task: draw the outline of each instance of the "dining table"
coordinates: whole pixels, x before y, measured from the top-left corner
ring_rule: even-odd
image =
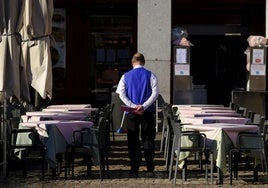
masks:
[[[39,135],[41,140],[46,147],[46,158],[48,163],[51,168],[55,169],[57,165],[57,154],[65,153],[67,146],[73,142],[73,132],[78,130],[78,131],[84,128],[89,128],[93,127],[94,123],[90,121],[70,120],[45,120],[43,121],[35,121],[21,122],[19,125],[19,129],[36,129]],[[19,133],[16,140],[16,144],[21,145],[29,145],[33,144],[34,140],[29,137],[29,133]],[[98,155],[97,148],[93,148],[93,162],[97,164],[98,162]],[[95,134],[92,134],[92,138],[89,142],[93,144],[97,144],[97,139]],[[15,152],[20,158],[20,151],[23,149],[16,149]]]
[[[223,175],[225,175],[227,171],[226,157],[226,153],[232,148],[237,146],[237,140],[236,142],[239,133],[242,132],[247,132],[258,133],[259,129],[260,128],[256,125],[238,124],[232,123],[210,123],[206,124],[186,124],[182,126],[182,130],[185,131],[197,131],[206,135],[206,146],[212,153],[213,151],[213,159],[211,160],[215,161],[216,166],[219,168]],[[182,162],[180,163],[180,167],[182,167],[184,163],[183,164],[183,159],[187,158],[188,157],[190,153],[185,152],[181,152],[183,153],[180,153],[180,159]],[[190,141],[186,137],[182,137],[182,145],[187,144],[185,145],[190,145]],[[220,178],[219,183],[222,183],[222,178]]]
[[[182,124],[200,124],[217,123],[229,123],[242,124],[246,124],[250,121],[249,118],[241,117],[237,117],[219,116],[211,116],[195,117],[191,117],[185,116],[187,117],[181,116],[180,119]]]
[[[187,117],[197,117],[216,116],[223,116],[236,117],[240,117],[241,115],[242,114],[238,113],[230,108],[228,107],[223,106],[219,106],[215,105],[216,106],[211,105],[205,106],[189,106],[185,105],[183,106],[177,105],[173,105],[172,108],[177,110],[175,110],[176,115],[180,118]]]
[[[45,120],[87,120],[88,116],[84,112],[80,111],[71,111],[73,112],[65,111],[35,111],[31,112],[26,112],[26,114],[25,115],[21,115],[21,118],[22,122],[38,121]]]
[[[74,112],[78,113],[82,113],[88,116],[90,116],[92,112],[96,112],[100,109],[96,108],[86,107],[78,107],[80,106],[74,107],[76,106],[68,107],[68,106],[64,108],[63,106],[57,105],[52,105],[54,106],[49,106],[46,108],[42,109],[43,112],[63,112],[76,113]]]
[[[176,107],[177,109],[182,110],[233,110],[233,109],[227,106],[187,106],[173,105],[174,109]]]

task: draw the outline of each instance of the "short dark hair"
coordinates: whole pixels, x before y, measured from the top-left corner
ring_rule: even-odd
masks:
[[[138,61],[139,62],[143,64],[145,64],[145,60],[144,55],[140,53],[135,53],[137,54],[134,54],[132,58],[132,62]]]

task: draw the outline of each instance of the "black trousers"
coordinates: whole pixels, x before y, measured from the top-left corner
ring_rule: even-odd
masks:
[[[146,162],[147,169],[148,171],[152,171],[154,170],[154,166],[155,144],[155,138],[156,134],[155,123],[154,113],[152,112],[147,112],[142,115],[132,114],[126,114],[125,118],[126,122],[127,129],[128,147],[129,156],[130,160],[131,170],[136,171],[138,171],[142,161],[141,144],[142,143],[144,157]],[[141,142],[140,139],[140,135],[141,137]]]

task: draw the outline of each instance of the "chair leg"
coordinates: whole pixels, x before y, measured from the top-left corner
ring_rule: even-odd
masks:
[[[107,150],[104,150],[104,157],[103,155],[104,159],[104,166],[103,164],[104,168],[104,171],[108,178],[110,178],[109,163],[108,157],[108,153]]]
[[[42,174],[41,179],[44,180],[45,174],[45,167],[46,161],[44,155],[45,157],[45,154],[41,155],[43,156],[42,159]]]
[[[86,156],[85,159],[87,166],[87,176],[90,176],[92,171],[90,170],[92,170],[92,166],[91,157],[90,156]]]
[[[180,153],[181,139],[174,135],[174,142],[175,140],[174,146],[173,153],[175,153],[175,142],[176,144],[177,142],[178,146],[176,149],[177,149],[176,162],[174,176],[174,180],[173,182],[175,186],[176,182],[177,176],[179,161]]]
[[[254,167],[253,174],[253,182],[258,182],[258,165]]]
[[[234,177],[237,181],[238,177],[238,163],[240,156],[240,154],[236,153],[235,152],[233,161],[234,163],[234,169],[233,167],[234,171]]]
[[[267,156],[266,151],[265,149],[263,154],[264,158],[264,170],[267,177],[268,180],[268,175],[267,162]]]
[[[100,176],[101,182],[103,180],[103,176],[102,165],[102,156],[100,150],[99,152],[99,164],[100,172]]]
[[[182,179],[183,181],[187,181],[187,157],[184,161],[185,164],[184,165],[182,171]]]
[[[199,152],[198,154],[199,166],[201,170],[202,172],[203,170],[203,163],[202,152]]]
[[[232,154],[233,155],[232,149],[229,153],[229,166],[230,180],[230,185],[232,185],[232,180],[233,176],[232,178],[233,174],[232,173],[233,169],[232,164],[233,158]]]
[[[171,135],[169,134],[169,130],[166,134],[167,134],[166,136],[166,140],[164,152],[164,159],[166,159],[166,163],[165,163],[167,171],[169,171],[169,167],[171,154],[172,147],[173,147],[171,143],[172,143],[172,139],[173,139]]]
[[[166,134],[166,125],[165,127],[166,123],[165,125],[165,120],[163,120],[162,127],[161,144],[160,142],[160,152],[163,152],[163,147],[165,142],[167,142],[165,132]]]
[[[164,158],[166,159],[168,155],[168,150],[169,152],[168,148],[169,150],[169,141],[171,138],[170,134],[170,130],[168,128],[166,131],[165,145],[164,152]]]
[[[211,185],[213,185],[214,181],[214,173],[213,175],[214,171],[214,155],[212,151],[210,154],[210,158],[211,162],[210,164],[211,168],[210,166],[211,170]]]
[[[75,153],[74,148],[72,148],[70,157],[71,165],[71,176],[73,179],[74,175],[74,155]]]
[[[169,180],[171,180],[171,177],[173,169],[174,156],[175,150],[175,140],[173,137],[173,142],[172,146],[170,150],[171,151],[170,154],[170,159],[168,159],[169,161]]]
[[[65,179],[67,179],[67,176],[69,168],[69,160],[68,153],[66,150],[65,155]]]
[[[180,152],[178,151],[176,158],[176,162],[174,174],[173,184],[176,185],[177,174],[178,170],[178,165]]]

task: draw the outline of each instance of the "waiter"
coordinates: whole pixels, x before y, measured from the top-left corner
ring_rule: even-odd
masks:
[[[131,168],[130,171],[131,174],[138,174],[139,168],[141,164],[142,160],[140,140],[139,133],[141,133],[142,144],[143,148],[144,155],[148,172],[152,172],[154,171],[155,139],[156,134],[154,113],[155,115],[155,101],[159,95],[158,81],[157,77],[150,71],[144,68],[145,62],[144,54],[139,53],[135,53],[131,61],[133,69],[129,71],[122,76],[120,80],[116,91],[119,95],[120,99],[124,102],[124,104],[134,109],[134,110],[126,114],[125,119],[127,129],[128,147]]]

